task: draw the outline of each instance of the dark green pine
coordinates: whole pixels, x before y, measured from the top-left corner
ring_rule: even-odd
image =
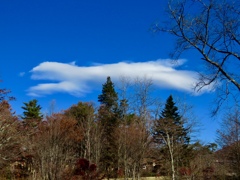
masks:
[[[37,104],[37,100],[35,99],[32,100],[28,102],[24,102],[24,106],[21,108],[24,110],[23,114],[22,119],[26,121],[29,120],[42,120],[43,116],[41,113],[41,106]]]
[[[179,139],[180,139],[184,140],[184,144],[188,144],[190,140],[190,139],[187,134],[187,129],[184,128],[182,119],[178,112],[178,108],[173,100],[173,99],[172,95],[170,95],[167,100],[165,106],[165,107],[161,114],[161,118],[163,118],[172,119],[174,124],[178,126],[179,135]]]
[[[98,115],[101,125],[103,129],[103,133],[102,135],[103,139],[102,150],[100,159],[101,163],[101,167],[104,172],[105,173],[107,178],[114,177],[118,174],[114,171],[117,169],[117,149],[115,133],[115,129],[117,126],[118,119],[119,115],[118,100],[118,95],[115,90],[114,87],[114,83],[112,82],[110,77],[107,77],[107,80],[105,84],[103,84],[102,88],[102,92],[103,93],[98,96],[98,101],[103,105],[99,108]]]
[[[166,118],[174,120],[175,124],[178,125],[180,124],[181,118],[178,112],[178,108],[176,106],[174,100],[173,102],[173,98],[172,95],[170,95],[167,100],[165,106],[164,110],[162,111],[160,119],[161,118]]]
[[[103,105],[105,105],[105,107],[109,110],[113,112],[116,111],[116,110],[118,106],[118,95],[115,90],[114,87],[114,83],[112,82],[110,77],[107,77],[107,80],[105,84],[103,84],[102,91],[102,95],[101,93],[98,97],[98,101]]]

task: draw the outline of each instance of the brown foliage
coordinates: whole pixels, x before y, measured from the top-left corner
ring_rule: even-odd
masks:
[[[16,117],[16,116],[13,115],[11,111],[11,107],[8,102],[4,100],[5,101],[0,102],[0,167],[4,166],[7,163],[12,161],[18,157],[20,149],[19,148],[19,139],[20,141],[18,130],[18,121]]]
[[[79,159],[78,159],[75,165],[74,174],[74,175],[71,179],[71,180],[75,180],[79,179],[84,180],[99,180],[103,179],[104,176],[97,172],[97,168],[96,164],[91,164],[87,159],[81,158]]]
[[[45,121],[40,123],[34,133],[25,140],[30,140],[30,144],[28,144],[27,150],[28,154],[33,156],[31,171],[31,176],[35,176],[39,179],[55,179],[59,180],[64,178],[61,177],[66,173],[70,176],[74,165],[75,157],[75,152],[76,144],[80,142],[82,138],[82,130],[77,125],[77,121],[64,115],[59,113],[60,114],[54,114],[48,117],[47,117]]]

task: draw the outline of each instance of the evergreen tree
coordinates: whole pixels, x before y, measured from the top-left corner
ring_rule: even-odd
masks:
[[[165,104],[165,108],[163,110],[161,114],[161,117],[159,118],[166,118],[173,119],[176,124],[179,124],[181,118],[178,112],[178,108],[175,105],[175,101],[174,103],[172,95],[170,95],[167,100]]]
[[[103,105],[111,112],[115,113],[118,107],[118,96],[114,88],[114,83],[112,82],[110,77],[107,77],[107,80],[105,84],[103,84],[102,90],[102,94],[98,96],[98,101]]]
[[[108,179],[115,176],[116,178],[117,160],[117,152],[115,135],[114,134],[117,126],[118,114],[119,110],[118,109],[118,95],[115,90],[114,87],[114,83],[112,82],[110,77],[107,77],[107,80],[105,84],[103,84],[102,89],[102,94],[98,96],[98,100],[101,104],[101,106],[99,109],[98,113],[100,122],[103,130],[102,137],[102,146],[101,158],[100,158],[102,170],[105,172]]]
[[[25,124],[32,125],[32,126],[36,126],[43,118],[43,116],[41,112],[41,106],[39,105],[38,104],[36,99],[33,99],[28,102],[24,102],[24,106],[22,106],[23,111],[24,110],[22,118]]]
[[[190,139],[187,135],[187,129],[184,128],[184,122],[182,121],[182,117],[179,115],[178,108],[173,100],[173,99],[172,95],[170,95],[167,100],[165,104],[165,107],[162,112],[159,120],[163,119],[167,119],[177,127],[174,128],[178,128],[175,130],[178,131],[176,138],[176,140],[181,141],[181,143],[186,144],[188,144],[190,140]]]
[[[101,117],[100,119],[103,126],[104,126],[105,130],[108,129],[109,131],[113,131],[114,127],[116,127],[119,114],[120,111],[118,105],[118,95],[115,90],[114,87],[114,83],[112,82],[110,77],[107,77],[107,80],[105,84],[103,84],[102,89],[102,95],[101,93],[98,97],[98,101],[100,102],[102,106],[100,107],[99,114]],[[106,133],[110,134],[112,133],[108,132]]]
[[[178,107],[176,106],[172,96],[170,95],[167,100],[164,108],[162,112],[161,113],[160,118],[156,120],[154,125],[153,132],[153,138],[155,143],[158,144],[161,149],[162,152],[167,151],[168,156],[171,163],[172,177],[173,180],[176,178],[176,167],[182,166],[184,162],[183,160],[183,156],[181,156],[186,154],[186,150],[190,139],[187,132],[187,129],[184,128],[184,122],[183,122],[181,117],[178,112]]]

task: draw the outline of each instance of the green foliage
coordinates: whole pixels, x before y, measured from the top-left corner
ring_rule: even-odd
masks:
[[[154,142],[159,146],[151,146],[149,150],[148,144],[151,138],[148,135],[148,130],[139,115],[129,113],[129,109],[128,99],[124,99],[118,100],[118,95],[114,88],[114,84],[109,76],[102,88],[102,93],[97,97],[101,105],[96,113],[93,104],[81,102],[72,106],[62,113],[57,114],[53,114],[40,123],[43,117],[41,113],[41,107],[35,99],[24,103],[23,109],[24,111],[22,119],[28,126],[23,126],[11,112],[11,108],[7,101],[11,99],[7,95],[10,91],[4,90],[0,90],[0,155],[0,167],[5,168],[0,170],[1,177],[33,179],[33,172],[37,172],[36,176],[40,179],[45,179],[56,176],[59,179],[72,179],[77,178],[84,179],[101,179],[103,174],[107,178],[116,178],[121,170],[125,178],[137,177],[138,172],[140,176],[150,176],[159,174],[169,176],[172,163],[177,177],[183,179],[187,176],[197,178],[205,174],[213,176],[214,155],[220,155],[216,151],[216,144],[213,143],[205,145],[198,143],[189,145],[188,129],[186,127],[172,96],[169,96],[160,114],[158,119],[155,120],[153,128],[153,136]],[[142,171],[141,166],[144,160],[150,158],[158,165],[152,169]],[[74,162],[78,158],[80,159],[75,165]],[[6,160],[1,160],[3,156]],[[40,168],[44,168],[42,173]],[[95,164],[99,165],[97,168]]]
[[[180,116],[178,112],[178,108],[176,106],[174,100],[173,102],[173,98],[172,95],[170,95],[167,100],[165,106],[165,107],[162,112],[161,115],[160,119],[165,118],[174,120],[175,125],[176,124],[180,124],[181,117]]]
[[[84,120],[85,122],[88,118],[92,118],[94,115],[94,110],[95,112],[93,105],[89,103],[80,102],[76,105],[74,105],[70,107],[70,108],[65,111],[65,115],[75,118],[77,120],[78,124],[84,124]]]
[[[115,90],[114,87],[114,83],[112,82],[110,77],[107,77],[107,80],[105,84],[103,84],[102,89],[102,95],[101,93],[98,97],[98,101],[103,105],[105,105],[105,106],[108,110],[113,112],[117,110],[118,104],[118,95]]]
[[[155,140],[155,141],[159,141],[159,137],[162,137],[167,135],[168,132],[171,136],[173,136],[175,142],[186,144],[188,144],[190,140],[190,139],[187,134],[187,129],[184,128],[184,122],[183,122],[181,117],[178,112],[178,107],[176,106],[172,96],[170,95],[167,100],[165,106],[165,107],[161,113],[160,117],[159,119],[155,121],[154,132],[153,136]]]
[[[129,107],[128,100],[126,99],[122,99],[121,101],[120,99],[120,104],[118,110],[118,112],[119,118],[124,119],[126,119],[126,115],[127,116],[131,115],[127,113],[129,112],[127,112]]]
[[[24,102],[24,106],[22,106],[23,111],[24,110],[22,118],[25,123],[27,124],[31,123],[34,126],[36,126],[36,123],[40,122],[43,118],[43,115],[41,113],[41,106],[37,104],[37,100],[35,99],[33,99],[28,102]]]
[[[100,107],[99,112],[99,116],[101,121],[105,128],[110,130],[116,126],[117,120],[119,114],[118,101],[118,95],[115,90],[113,82],[112,82],[110,77],[107,77],[107,80],[105,84],[103,84],[102,89],[102,95],[101,93],[98,97],[98,100],[103,106]],[[111,132],[106,132],[109,134],[111,134]]]
[[[98,113],[98,117],[100,121],[102,128],[102,144],[103,148],[102,149],[100,161],[101,161],[101,167],[104,172],[105,172],[107,177],[112,177],[116,175],[116,172],[113,171],[113,169],[116,169],[117,161],[117,150],[116,143],[115,130],[117,126],[117,122],[119,117],[118,98],[118,95],[115,90],[113,82],[112,82],[110,77],[107,77],[107,80],[105,84],[103,84],[102,88],[102,92],[103,93],[98,96],[98,100],[101,104],[102,105],[99,109]]]
[[[175,172],[181,167],[186,166],[189,164],[189,159],[186,158],[190,152],[190,150],[188,147],[189,141],[190,139],[188,135],[187,129],[184,128],[184,123],[181,117],[178,112],[178,108],[175,104],[171,95],[170,95],[167,100],[164,108],[161,114],[159,119],[155,120],[155,123],[153,129],[153,139],[156,144],[157,144],[161,154],[164,154],[163,158],[161,163],[164,163],[164,159],[170,162],[171,162],[172,176],[175,176]]]
[[[77,126],[81,128],[83,135],[82,133],[83,138],[81,142],[79,142],[76,149],[78,156],[78,157],[82,157],[90,159],[90,151],[89,153],[90,145],[92,140],[90,139],[92,135],[94,127],[96,126],[95,121],[95,110],[92,103],[80,102],[77,104],[72,106],[68,109],[66,110],[64,114],[68,117],[73,118],[77,121]]]

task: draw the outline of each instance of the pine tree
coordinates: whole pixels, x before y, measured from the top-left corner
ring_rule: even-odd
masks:
[[[114,112],[115,112],[118,106],[118,96],[114,88],[114,83],[112,82],[110,77],[107,77],[107,80],[105,84],[103,84],[102,90],[102,94],[98,96],[98,101],[108,109],[109,111]]]
[[[172,119],[176,122],[174,123],[179,123],[181,118],[178,112],[178,108],[175,105],[175,101],[174,103],[172,95],[170,95],[167,100],[165,104],[165,107],[161,114],[161,117],[159,118],[167,118]]]
[[[27,125],[36,126],[43,118],[43,116],[41,112],[41,107],[38,103],[36,99],[33,99],[28,102],[24,102],[24,106],[22,106],[23,111],[24,110],[22,118],[25,124]]]
[[[106,174],[106,175],[108,179],[111,177],[116,176],[116,172],[114,170],[118,169],[117,168],[117,153],[116,142],[114,133],[117,126],[118,116],[118,95],[115,90],[114,87],[114,83],[112,82],[110,77],[107,77],[107,80],[105,84],[103,84],[102,89],[102,94],[98,96],[98,100],[101,104],[101,106],[99,109],[98,113],[100,122],[103,129],[102,138],[102,142],[103,146],[100,160],[102,164],[101,165]]]
[[[181,154],[184,154],[190,139],[188,136],[187,129],[184,128],[184,122],[183,122],[181,117],[178,112],[178,107],[176,106],[172,96],[170,95],[167,100],[164,108],[162,112],[161,113],[160,118],[156,120],[154,125],[153,132],[153,136],[154,142],[164,149],[164,148],[167,149],[169,156],[169,160],[171,161],[172,179],[174,180],[176,177],[176,168],[181,160]]]
[[[167,100],[165,106],[165,107],[161,114],[160,119],[167,119],[177,127],[176,131],[178,131],[177,135],[176,140],[181,141],[181,143],[188,144],[190,139],[187,135],[187,129],[184,128],[183,125],[182,117],[179,115],[178,108],[173,100],[173,99],[172,95],[170,95]]]
[[[114,88],[114,83],[112,82],[110,77],[107,77],[107,80],[105,84],[103,84],[102,89],[102,95],[101,93],[98,97],[98,101],[102,104],[101,105],[99,112],[101,117],[102,115],[102,118],[100,118],[102,123],[105,128],[112,129],[111,131],[113,131],[113,128],[117,125],[117,121],[119,113],[118,100],[118,95]]]

